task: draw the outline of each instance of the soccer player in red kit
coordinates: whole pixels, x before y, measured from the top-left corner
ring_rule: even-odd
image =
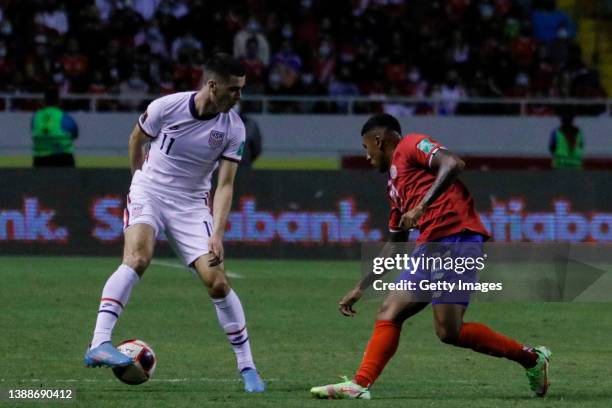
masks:
[[[368,161],[379,171],[388,173],[388,194],[391,207],[389,226],[392,242],[406,242],[409,229],[418,228],[420,234],[416,244],[423,246],[435,243],[442,245],[465,245],[482,250],[482,244],[489,236],[476,211],[473,199],[465,185],[456,178],[464,166],[464,161],[427,135],[409,134],[402,138],[399,122],[392,115],[380,114],[372,117],[364,124],[361,134]],[[442,342],[492,356],[503,357],[518,363],[526,369],[531,390],[538,396],[543,397],[549,388],[548,371],[550,352],[546,347],[528,347],[491,329],[483,324],[463,321],[469,298],[446,300],[431,294],[427,301],[407,291],[394,291],[386,297],[377,314],[373,333],[365,351],[360,367],[352,380],[312,388],[311,393],[318,398],[341,399],[371,399],[370,389],[397,349],[403,322],[425,308],[428,304],[432,304],[436,334]],[[356,313],[353,306],[361,297],[365,289],[377,278],[371,273],[363,278],[339,303],[340,312],[345,316],[352,316]],[[425,279],[424,271],[402,272],[408,280]]]

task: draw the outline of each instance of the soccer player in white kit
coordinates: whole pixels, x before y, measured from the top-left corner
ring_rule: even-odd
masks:
[[[251,353],[244,312],[238,296],[232,289],[224,272],[223,237],[232,201],[234,179],[245,143],[245,128],[238,114],[231,109],[240,99],[245,82],[245,71],[239,62],[228,54],[218,53],[204,64],[203,85],[199,91],[176,93],[154,100],[140,117],[129,139],[129,157],[133,176],[124,213],[124,251],[122,263],[104,285],[93,338],[84,360],[84,365],[114,367],[130,365],[134,361],[112,347],[111,334],[114,326],[129,298],[133,286],[139,281],[152,259],[156,239],[163,230],[174,250],[184,264],[195,269],[206,287],[216,310],[219,322],[235,352],[238,366],[247,392],[264,392],[265,386],[256,369]],[[218,180],[211,211],[210,202],[211,176],[218,166]],[[150,148],[145,154],[147,142]]]

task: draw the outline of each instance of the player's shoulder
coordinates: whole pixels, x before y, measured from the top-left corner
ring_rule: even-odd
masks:
[[[244,132],[245,130],[245,126],[243,121],[239,114],[233,109],[231,109],[227,114],[229,118],[230,123],[230,127],[233,132]]]
[[[229,118],[232,125],[244,127],[244,124],[242,119],[235,109],[231,109],[228,113]]]
[[[404,136],[398,145],[399,151],[408,151],[414,149],[421,143],[425,140],[432,141],[431,137],[427,135],[418,133],[409,133]]]
[[[168,94],[155,99],[152,103],[154,103],[165,106],[180,104],[180,103],[187,102],[193,92],[178,92],[176,93]]]

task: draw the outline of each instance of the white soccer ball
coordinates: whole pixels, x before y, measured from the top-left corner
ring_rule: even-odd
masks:
[[[155,370],[157,361],[153,349],[141,340],[134,339],[121,342],[117,347],[117,350],[130,357],[134,360],[134,364],[129,366],[113,368],[113,372],[118,379],[125,383],[132,385],[142,384],[152,377]]]

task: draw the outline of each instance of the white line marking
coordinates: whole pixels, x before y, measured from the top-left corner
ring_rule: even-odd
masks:
[[[193,270],[187,267],[180,263],[176,262],[169,262],[154,260],[150,262],[155,265],[168,267],[172,268],[181,269],[187,270],[191,272],[195,272]],[[231,278],[236,279],[240,279],[244,278],[244,276],[238,273],[229,271],[225,271],[226,275]]]

